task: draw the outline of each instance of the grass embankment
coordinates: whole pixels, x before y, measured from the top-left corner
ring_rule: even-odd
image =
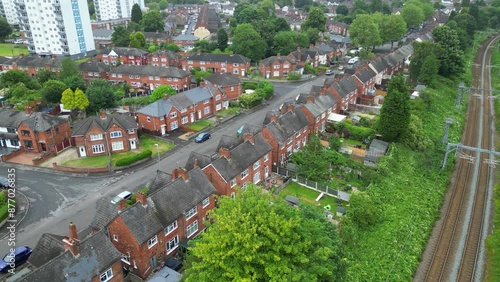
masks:
[[[16,45],[11,43],[0,43],[0,56],[9,57],[14,57],[19,56],[19,54],[29,55],[28,54],[28,48],[24,47],[24,45],[18,44],[20,45]]]
[[[496,184],[494,192],[494,211],[492,229],[493,233],[489,235],[486,241],[487,257],[487,263],[485,281],[500,281],[500,230],[498,229],[500,226],[500,185]],[[491,58],[491,66],[500,66],[500,51],[496,48],[500,47],[500,43],[497,42]],[[500,77],[498,73],[500,69],[492,68],[492,88],[499,90],[500,88]],[[500,131],[500,101],[495,99],[496,129],[496,131]],[[500,136],[496,136],[496,150],[500,151]],[[496,170],[496,183],[500,183],[500,171]],[[497,93],[493,93],[493,95],[498,95]]]
[[[158,144],[158,150],[162,153],[171,150],[176,146],[174,144],[150,137],[143,135],[140,138],[140,142],[137,150],[130,151],[121,153],[111,153],[111,166],[113,167],[119,159],[125,158],[130,156],[138,154],[143,151],[148,150],[152,151],[155,157],[158,153],[155,143]],[[62,164],[64,166],[84,168],[89,168],[106,167],[108,160],[107,154],[102,156],[80,158],[68,161]]]

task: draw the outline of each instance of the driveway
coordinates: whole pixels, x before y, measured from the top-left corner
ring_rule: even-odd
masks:
[[[56,156],[50,159],[39,165],[40,167],[53,168],[52,162],[53,163],[55,162],[60,165],[69,160],[77,159],[78,157],[77,149],[74,147],[70,147],[61,152]]]

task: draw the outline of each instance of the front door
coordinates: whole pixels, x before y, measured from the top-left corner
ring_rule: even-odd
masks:
[[[198,110],[198,118],[199,120],[202,119],[202,111],[200,110]]]
[[[86,157],[86,151],[84,146],[81,146],[79,147],[80,157]]]
[[[162,125],[161,128],[161,134],[162,136],[166,134],[166,125]]]
[[[40,147],[42,151],[47,151],[47,148],[45,143],[39,143]]]
[[[132,150],[136,149],[136,140],[130,140],[130,146],[131,150]]]
[[[195,122],[194,117],[194,113],[191,113],[190,115],[191,123],[194,123]]]
[[[157,267],[157,260],[156,255],[153,255],[150,259],[150,266],[153,270],[154,269]]]

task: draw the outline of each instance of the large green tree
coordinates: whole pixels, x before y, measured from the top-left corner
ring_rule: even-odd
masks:
[[[80,75],[80,72],[75,62],[68,57],[67,57],[63,59],[61,63],[61,70],[59,73],[59,79],[63,80],[69,77],[77,75]]]
[[[297,33],[293,31],[283,31],[277,33],[274,38],[273,42],[274,52],[276,54],[287,55],[293,51],[297,49],[297,47],[308,47],[308,38],[306,34],[302,33]]]
[[[353,22],[349,27],[349,31],[352,42],[356,45],[364,47],[365,49],[369,48],[373,48],[378,45],[382,43],[378,26],[373,16],[368,14],[360,14],[356,16]]]
[[[425,16],[423,11],[419,6],[410,3],[403,6],[401,10],[401,14],[406,23],[409,28],[414,28],[422,24],[425,19]]]
[[[239,193],[234,200],[228,197],[221,198],[219,202],[219,208],[211,211],[210,219],[214,221],[190,250],[183,279],[187,282],[196,281],[339,281],[343,279],[346,267],[343,258],[343,250],[335,226],[328,222],[321,211],[302,204],[299,209],[288,206],[284,201],[273,197],[268,193],[262,193],[260,187],[249,184],[247,188]]]
[[[145,46],[146,42],[144,33],[140,32],[136,32],[131,34],[130,33],[129,39],[130,37],[130,46],[136,48],[141,48]]]
[[[434,54],[429,54],[431,55],[427,56],[423,62],[418,78],[419,81],[427,85],[432,87],[437,78],[437,77],[439,70],[439,62],[436,55]]]
[[[115,91],[112,85],[108,82],[102,79],[98,79],[93,81],[92,81],[86,92],[90,105],[87,109],[88,112],[93,112],[95,113],[102,109],[108,109],[116,107],[116,98]]]
[[[403,37],[407,30],[406,23],[401,15],[385,15],[378,13],[372,14],[378,26],[378,30],[379,30],[382,43],[386,43],[391,42],[391,49],[392,49],[394,41],[397,41]]]
[[[130,41],[130,34],[131,34],[129,30],[123,26],[119,25],[120,26],[115,26],[111,38],[114,45],[118,47],[126,47],[129,45]]]
[[[156,10],[151,10],[150,12],[144,13],[142,18],[141,23],[142,26],[144,31],[149,32],[163,31],[164,29],[164,25],[165,25],[161,16],[160,12]]]
[[[154,89],[149,97],[149,99],[151,103],[158,100],[162,99],[165,95],[172,96],[176,94],[177,93],[175,89],[172,86],[168,85],[162,85]]]
[[[57,79],[57,75],[53,72],[44,68],[43,68],[37,72],[35,76],[39,83],[42,84],[49,80],[53,80]]]
[[[2,86],[3,87],[8,88],[15,85],[19,83],[24,83],[22,84],[27,85],[29,84],[31,79],[28,73],[24,71],[18,70],[9,70],[1,75],[0,78],[0,82]]]
[[[49,103],[58,104],[61,100],[62,94],[68,87],[67,85],[62,82],[58,80],[48,80],[48,81],[44,83],[42,89],[41,89],[43,100]]]
[[[131,21],[136,23],[139,24],[142,19],[142,11],[140,7],[136,2],[132,7],[131,14]]]
[[[304,22],[301,26],[301,30],[306,30],[310,28],[315,28],[322,32],[326,30],[326,22],[327,20],[322,9],[318,7],[312,7],[309,11],[309,12]]]
[[[399,75],[392,78],[389,84],[387,95],[384,100],[384,102],[380,112],[379,131],[385,141],[396,142],[405,134],[410,121],[409,93],[404,76]]]
[[[417,84],[420,73],[422,67],[426,58],[429,56],[438,54],[439,46],[435,43],[427,41],[422,42],[414,41],[413,46],[414,51],[410,62],[409,69],[409,75],[410,83]]]
[[[80,89],[84,91],[87,89],[87,86],[82,76],[80,75],[74,75],[64,79],[63,82],[70,88],[74,91],[76,91],[76,89]]]
[[[229,46],[228,43],[228,35],[225,29],[224,28],[220,28],[217,32],[217,48],[222,51],[223,51]]]
[[[238,25],[234,32],[232,48],[235,53],[240,54],[247,57],[256,62],[260,60],[264,57],[267,47],[265,42],[255,30],[251,24],[242,24]]]
[[[75,92],[69,88],[62,93],[61,102],[62,103],[64,108],[72,111],[79,110],[85,110],[89,105],[89,101],[87,97],[83,91],[77,88]]]
[[[463,53],[460,49],[460,41],[457,32],[449,27],[445,25],[438,27],[434,29],[432,33],[434,40],[439,46],[440,50],[437,56],[439,60],[440,66],[439,73],[444,76],[449,78],[454,77],[460,74],[464,71],[464,64]]]
[[[6,19],[0,17],[0,39],[2,39],[6,37],[12,33],[12,29],[10,25],[8,23]]]

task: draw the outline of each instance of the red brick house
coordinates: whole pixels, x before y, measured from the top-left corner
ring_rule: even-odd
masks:
[[[95,116],[89,117],[77,123],[73,127],[73,132],[72,136],[75,145],[78,149],[78,157],[95,156],[103,155],[112,152],[123,152],[137,149],[139,141],[137,131],[138,127],[134,117],[123,114],[115,114],[107,115],[102,109],[99,117]]]
[[[213,116],[216,112],[228,108],[228,102],[224,93],[218,88],[207,85],[207,86],[194,88],[190,90],[156,101],[138,110],[136,114],[139,125],[139,129],[143,131],[151,134],[163,136],[169,132],[178,129],[182,126],[186,126],[198,120]]]
[[[321,61],[319,52],[317,50],[313,50],[297,47],[297,50],[294,51],[290,53],[287,57],[296,61],[299,65],[303,66],[308,63],[310,63],[312,67],[317,67],[320,65]]]
[[[303,70],[302,66],[298,65],[295,59],[284,56],[278,55],[276,56],[272,56],[265,59],[261,61],[259,65],[260,71],[260,75],[266,78],[286,78],[289,73],[293,71],[303,74]]]
[[[178,91],[183,91],[189,89],[192,76],[190,73],[179,68],[171,67],[163,67],[147,65],[148,66],[128,65],[121,65],[110,70],[108,78],[111,81],[120,82],[124,81],[136,89],[143,89],[152,91],[157,87],[163,85],[169,85]]]
[[[28,282],[37,281],[66,282],[70,278],[75,281],[84,281],[99,282],[103,281],[112,282],[119,282],[124,281],[124,276],[121,264],[121,255],[116,249],[103,231],[98,232],[87,237],[83,238],[77,233],[76,226],[70,222],[69,231],[69,237],[46,233],[42,235],[29,258],[28,261],[31,271],[15,281]]]
[[[194,68],[199,68],[202,70],[211,70],[215,73],[228,73],[235,74],[241,77],[247,76],[250,66],[250,59],[240,55],[236,54],[222,54],[202,53],[198,52],[184,58],[182,62],[182,67],[184,70],[189,71]]]
[[[111,66],[103,63],[92,60],[89,61],[80,63],[78,66],[78,68],[82,74],[82,75],[85,80],[89,80],[102,78],[107,80],[108,78],[108,74],[111,68]]]
[[[331,20],[328,20],[327,23],[327,29],[331,32],[335,34],[340,34],[338,35],[346,36],[348,35],[348,31],[349,25],[345,23]]]
[[[61,69],[61,60],[57,58],[53,58],[33,56],[26,56],[22,54],[20,56],[9,58],[3,57],[0,60],[0,68],[2,71],[17,70],[25,71],[32,77],[36,75],[41,69],[46,69],[58,74]]]
[[[309,121],[307,117],[301,109],[292,103],[283,107],[281,112],[269,112],[266,116],[261,134],[264,138],[272,147],[272,161],[273,165],[285,166],[292,153],[301,149],[308,142],[309,128]]]
[[[170,41],[170,36],[165,32],[143,32],[146,42],[152,44],[159,45],[163,43],[169,43]]]
[[[257,184],[264,183],[271,172],[272,159],[272,148],[260,133],[253,131],[248,131],[244,130],[240,137],[222,136],[217,148],[218,156],[214,158],[206,156],[198,157],[198,153],[192,153],[189,158],[185,167],[188,169],[195,166],[201,167],[206,176],[214,186],[218,195],[235,197],[236,193],[235,186],[245,188],[248,182]]]
[[[139,191],[136,195],[136,203],[128,208],[125,199],[115,205],[108,199],[98,202],[96,216],[91,224],[93,231],[105,229],[112,243],[122,255],[122,266],[139,277],[145,279],[158,267],[163,266],[163,262],[168,258],[177,254],[180,248],[187,246],[187,241],[194,238],[205,229],[206,214],[215,207],[215,188],[198,166],[189,171],[182,168],[175,169],[172,173],[170,181],[166,181],[156,187],[149,187],[148,196]]]
[[[37,112],[29,113],[29,118],[21,122],[18,128],[18,135],[21,148],[25,151],[40,153],[47,152],[58,152],[67,147],[71,146],[71,128],[68,120],[60,117],[53,116],[48,114]]]
[[[147,56],[148,52],[137,48],[123,47],[109,47],[111,48],[99,49],[96,57],[99,61],[106,64],[115,65],[121,64],[128,65],[147,65]]]
[[[168,50],[160,50],[149,54],[148,57],[148,64],[154,66],[169,67],[173,67],[182,68],[182,62],[181,64],[182,56],[172,51]]]
[[[203,78],[204,83],[220,89],[227,96],[227,100],[231,101],[232,100],[237,100],[239,96],[243,91],[242,87],[242,83],[238,76],[233,74],[227,73],[223,74],[219,73],[213,73]]]
[[[376,73],[365,63],[362,68],[357,68],[355,74],[351,76],[353,77],[358,84],[359,88],[358,95],[359,100],[367,97],[365,96],[371,96],[372,99],[375,95],[375,83]]]
[[[173,43],[178,46],[182,48],[186,51],[192,50],[194,47],[194,43],[200,39],[198,37],[191,34],[180,34],[172,38]]]

